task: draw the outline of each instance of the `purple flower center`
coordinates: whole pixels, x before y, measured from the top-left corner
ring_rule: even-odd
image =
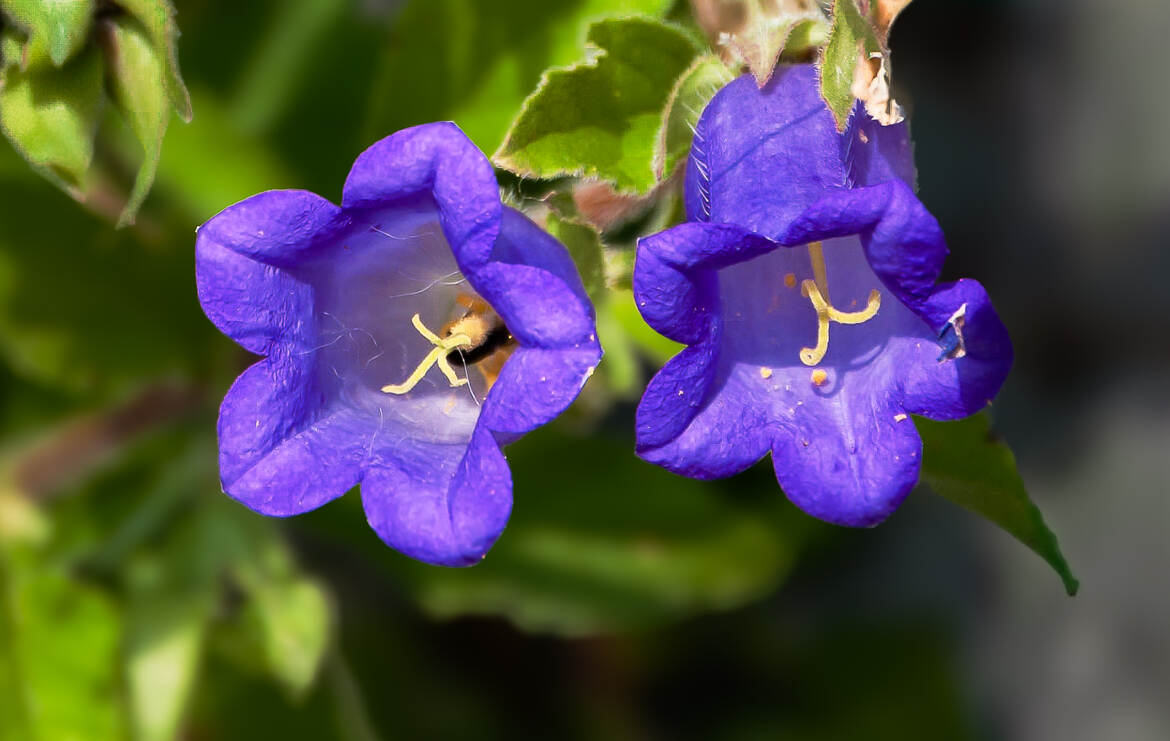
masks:
[[[871,269],[857,237],[848,237],[800,247],[782,248],[719,271],[725,330],[722,334],[727,357],[731,362],[758,366],[759,377],[773,384],[793,381],[793,370],[811,368],[807,381],[830,392],[849,371],[861,370],[877,358],[892,336],[911,334],[926,338],[931,336],[928,326],[886,290]],[[788,370],[773,380],[774,373]]]
[[[398,429],[429,442],[466,442],[471,436],[484,398],[499,368],[499,357],[471,357],[471,353],[488,338],[457,326],[473,316],[502,326],[495,314],[470,286],[457,265],[433,208],[392,208],[370,214],[367,227],[358,229],[344,242],[340,253],[305,272],[316,288],[316,317],[319,326],[318,375],[326,406],[343,405],[369,411],[390,431]]]

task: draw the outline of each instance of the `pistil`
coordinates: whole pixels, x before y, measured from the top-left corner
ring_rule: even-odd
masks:
[[[436,365],[448,380],[452,388],[468,384],[468,380],[457,377],[447,358],[448,353],[459,347],[468,347],[472,345],[472,339],[465,334],[455,334],[441,338],[429,330],[421,321],[420,315],[417,313],[412,316],[412,323],[417,331],[434,346],[426,355],[407,379],[400,384],[389,384],[380,389],[385,393],[400,395],[409,392],[421,381],[432,366]]]
[[[808,366],[816,366],[822,361],[828,350],[830,322],[845,324],[861,324],[871,319],[877,314],[881,300],[880,290],[872,289],[869,295],[865,309],[853,312],[843,312],[833,306],[829,297],[829,289],[822,245],[819,241],[808,244],[808,250],[814,278],[801,281],[801,292],[812,304],[817,316],[817,341],[814,347],[802,349],[799,354],[801,362]]]

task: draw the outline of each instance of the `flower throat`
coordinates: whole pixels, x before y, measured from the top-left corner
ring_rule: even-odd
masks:
[[[433,345],[406,380],[398,384],[389,384],[382,387],[384,393],[399,395],[408,393],[423,379],[432,366],[437,366],[452,388],[468,385],[469,378],[459,378],[450,363],[461,360],[464,366],[475,364],[483,375],[489,388],[493,385],[505,360],[511,351],[514,340],[504,323],[483,299],[460,292],[455,302],[467,310],[463,316],[448,323],[436,334],[428,329],[422,322],[419,314],[414,314],[411,320],[415,330]]]
[[[863,323],[873,318],[878,312],[881,301],[880,290],[871,289],[865,308],[859,311],[849,312],[840,311],[833,306],[830,299],[826,267],[824,260],[822,242],[809,242],[808,250],[814,278],[801,281],[801,294],[810,300],[817,317],[817,340],[815,346],[802,348],[799,354],[801,362],[810,367],[815,367],[822,361],[828,350],[830,322],[853,325]],[[790,280],[786,277],[786,284],[794,285],[794,279]]]

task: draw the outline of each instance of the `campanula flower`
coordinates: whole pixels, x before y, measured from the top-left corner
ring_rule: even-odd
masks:
[[[855,526],[873,525],[892,513],[919,478],[922,445],[909,414],[944,420],[965,417],[983,408],[1001,387],[1011,362],[1010,341],[983,288],[975,280],[936,283],[947,251],[941,229],[912,191],[914,172],[906,124],[882,127],[857,108],[844,135],[821,98],[813,66],[781,68],[763,91],[747,75],[730,83],[714,97],[700,117],[686,172],[687,222],[639,241],[633,291],[644,318],[660,333],[688,345],[650,381],[637,413],[638,453],[645,459],[692,478],[717,478],[740,472],[770,452],[778,481],[789,498],[803,510],[829,522]]]
[[[593,310],[566,248],[515,210],[502,206],[494,173],[486,157],[451,123],[435,123],[401,131],[377,143],[358,157],[345,183],[340,207],[310,192],[289,190],[264,192],[225,209],[197,230],[196,265],[198,297],[210,321],[244,348],[265,357],[239,376],[222,403],[218,424],[221,480],[226,493],[255,511],[272,516],[296,515],[323,505],[359,483],[367,521],[387,544],[416,559],[447,566],[477,563],[503,530],[511,509],[511,476],[500,446],[555,418],[572,402],[600,359]]]

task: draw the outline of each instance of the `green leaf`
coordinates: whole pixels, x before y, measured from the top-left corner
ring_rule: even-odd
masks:
[[[938,422],[916,417],[915,422],[924,443],[922,478],[936,493],[965,508],[983,516],[1000,526],[1034,551],[1052,566],[1060,576],[1069,595],[1076,594],[1078,584],[1060,550],[1056,538],[1046,525],[1040,512],[1029,498],[1010,448],[992,433],[987,414],[979,414],[961,421]]]
[[[576,265],[587,293],[596,301],[604,292],[605,286],[602,246],[597,231],[590,226],[558,215],[550,211],[545,224],[546,230],[565,245]]]
[[[571,3],[542,0],[413,0],[405,6],[390,29],[375,77],[363,140],[369,142],[405,127],[436,120],[454,120],[485,153],[495,151],[525,98],[533,91],[547,67],[569,65],[579,58],[586,25],[597,18],[633,15],[663,16],[674,3],[670,0],[577,0]]]
[[[265,661],[272,675],[283,684],[293,697],[301,697],[309,690],[320,669],[329,644],[332,612],[327,594],[317,582],[304,578],[269,581],[259,585],[250,592],[249,610],[260,635]]]
[[[58,0],[0,0],[0,9],[4,10],[15,23],[28,29],[31,43],[44,45],[53,64],[59,68],[86,43],[95,8],[94,0],[71,0],[65,3]]]
[[[203,543],[218,549],[223,566],[248,598],[243,627],[254,636],[250,642],[257,644],[267,669],[294,697],[302,697],[311,686],[319,671],[327,649],[332,628],[332,610],[329,597],[320,585],[300,574],[287,545],[277,532],[272,520],[260,517],[225,498],[217,498],[210,508]]]
[[[135,216],[150,190],[158,167],[162,142],[170,117],[170,106],[163,78],[164,61],[139,23],[132,19],[112,21],[105,39],[105,46],[112,96],[119,111],[126,120],[142,148],[143,156],[132,191],[118,221],[118,228],[134,223]]]
[[[692,39],[674,27],[642,17],[602,21],[590,27],[586,45],[596,47],[596,57],[571,67],[547,71],[535,92],[527,100],[494,159],[497,165],[524,176],[548,178],[568,175],[594,177],[612,182],[619,191],[645,192],[655,185],[654,158],[655,140],[670,93],[678,77],[686,71],[697,51]]]
[[[856,0],[835,0],[832,21],[828,42],[821,58],[821,93],[836,120],[838,130],[843,131],[855,99],[853,88],[854,80],[859,60],[867,57],[872,53],[881,53],[881,47],[873,29],[857,7]]]
[[[179,31],[174,19],[175,12],[171,0],[118,0],[118,5],[127,11],[142,24],[151,43],[164,68],[164,78],[169,100],[175,111],[185,123],[192,119],[192,109],[189,95],[180,73],[177,52],[177,40]]]
[[[740,0],[720,3],[707,0],[707,7],[700,17],[708,36],[715,39],[724,52],[740,66],[746,66],[761,89],[769,81],[782,54],[788,52],[790,56],[809,49],[809,36],[827,36],[829,24],[820,8],[813,3],[762,2],[758,0]]]
[[[714,55],[706,55],[696,59],[688,69],[678,79],[669,97],[655,142],[654,167],[656,177],[661,181],[672,172],[678,163],[686,159],[693,140],[695,128],[701,113],[715,93],[735,77],[735,73]]]
[[[100,116],[103,98],[103,74],[100,55],[93,49],[73,59],[61,69],[21,71],[18,66],[7,66],[0,75],[0,128],[26,160],[50,179],[76,196],[93,157],[93,143]]]
[[[197,678],[201,654],[207,631],[212,593],[179,595],[163,591],[158,593],[136,597],[132,602],[128,619],[126,658],[127,685],[132,711],[132,721],[137,741],[168,741],[177,735],[186,705]]]
[[[642,372],[639,364],[635,346],[615,317],[611,304],[614,299],[607,295],[595,303],[598,337],[605,352],[597,378],[619,397],[637,399],[641,393]]]
[[[120,739],[124,723],[117,668],[121,630],[118,612],[102,594],[61,574],[57,569],[24,552],[0,551],[0,739],[6,741],[50,739]]]

